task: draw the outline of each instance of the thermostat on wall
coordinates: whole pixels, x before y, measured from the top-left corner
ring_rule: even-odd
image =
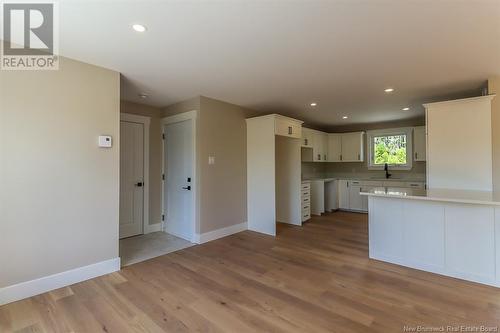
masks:
[[[111,136],[101,135],[103,136],[99,136],[98,145],[100,147],[107,148],[111,148],[112,146],[112,138]]]

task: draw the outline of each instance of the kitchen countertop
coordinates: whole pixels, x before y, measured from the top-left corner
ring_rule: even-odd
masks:
[[[425,179],[419,178],[391,178],[387,179],[382,177],[378,178],[373,176],[335,176],[331,177],[327,177],[307,178],[303,178],[302,181],[322,181],[345,180],[349,180],[372,181],[384,181],[405,182],[418,182],[425,183]]]
[[[500,206],[500,192],[467,190],[445,189],[429,189],[429,190],[410,188],[386,187],[377,187],[366,191],[361,190],[360,194],[362,195],[378,197],[395,198],[415,200],[422,200],[473,204],[490,205],[496,205]]]

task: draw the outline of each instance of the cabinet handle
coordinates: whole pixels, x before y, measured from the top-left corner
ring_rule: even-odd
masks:
[[[326,153],[324,156],[324,159],[326,162],[327,158]]]
[[[288,128],[288,134],[291,135],[292,133],[292,128],[290,125]]]
[[[306,147],[308,144],[308,139],[306,137],[305,142]]]
[[[319,153],[318,155],[318,159],[320,162],[321,158],[321,155]]]
[[[343,156],[342,158],[342,154],[340,154],[340,159],[342,162]]]
[[[358,154],[358,160],[360,160],[360,154]]]
[[[418,153],[416,151],[415,155],[415,159],[418,159]]]

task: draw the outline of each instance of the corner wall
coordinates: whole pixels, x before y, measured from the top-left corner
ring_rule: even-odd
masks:
[[[196,233],[203,235],[216,230],[247,223],[246,198],[246,116],[250,111],[239,106],[202,96],[166,107],[162,112],[162,118],[187,111],[198,110],[197,128],[197,158],[198,202],[197,212],[198,222]],[[208,165],[208,156],[215,156],[215,165]]]
[[[1,71],[0,78],[0,304],[2,300],[2,288],[59,273],[111,260],[117,265],[118,261],[119,189],[119,123],[120,73],[61,57],[59,71]],[[112,135],[114,147],[107,149],[97,148],[98,135]]]

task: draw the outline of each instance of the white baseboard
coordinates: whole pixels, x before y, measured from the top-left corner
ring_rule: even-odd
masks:
[[[200,234],[195,234],[194,241],[196,243],[201,244],[227,236],[243,231],[248,230],[247,222],[246,222],[211,231],[206,233]]]
[[[63,272],[40,278],[5,287],[0,289],[0,305],[2,305],[40,294],[77,283],[120,270],[120,257],[77,268]]]
[[[145,234],[149,233],[162,231],[162,222],[150,225],[149,224],[145,226]]]

